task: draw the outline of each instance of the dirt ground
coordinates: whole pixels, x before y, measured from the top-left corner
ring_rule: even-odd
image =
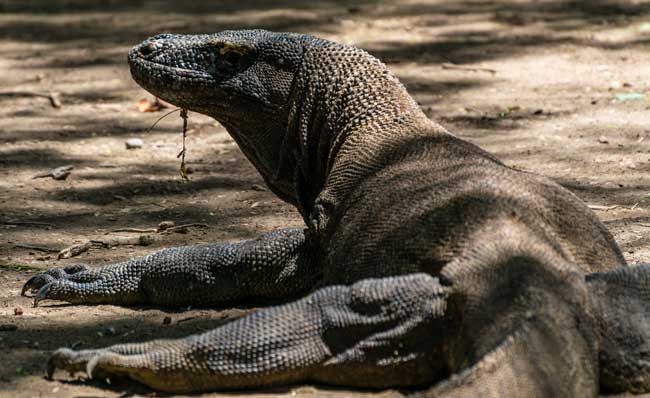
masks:
[[[650,50],[650,0],[534,1],[406,0],[394,1],[298,1],[226,0],[222,1],[32,0],[0,0],[0,325],[16,325],[18,330],[0,331],[0,397],[105,397],[158,396],[145,388],[131,384],[86,383],[59,373],[53,382],[44,379],[44,364],[50,351],[62,346],[91,347],[162,337],[176,337],[209,329],[251,309],[169,311],[153,308],[124,308],[112,306],[71,306],[51,301],[33,309],[30,300],[19,296],[21,285],[36,271],[80,262],[97,266],[177,245],[238,240],[277,228],[301,225],[298,213],[262,188],[262,181],[221,126],[205,116],[190,114],[190,131],[187,140],[190,183],[179,178],[180,120],[176,115],[162,120],[151,132],[146,131],[166,110],[145,114],[133,108],[137,100],[150,97],[130,79],[125,56],[130,47],[155,33],[207,33],[225,29],[250,28],[305,32],[363,47],[390,65],[429,115],[458,135],[496,154],[509,165],[550,176],[589,203],[614,234],[630,263],[650,261]],[[121,228],[151,228],[164,221],[208,224],[208,228],[192,227],[185,233],[157,234],[153,245],[95,248],[72,259],[56,260],[56,254],[23,247],[33,245],[57,250],[87,240],[139,234],[111,232]],[[351,396],[347,391],[318,386],[300,386],[249,394],[263,396]],[[31,179],[36,174],[66,164],[75,168],[67,180]],[[61,108],[53,108],[47,99],[23,93],[61,93]],[[368,391],[355,396],[392,397],[402,394],[397,391]],[[142,138],[143,148],[126,150],[126,139]]]

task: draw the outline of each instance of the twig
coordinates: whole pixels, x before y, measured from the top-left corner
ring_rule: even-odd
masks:
[[[46,247],[33,245],[27,244],[17,244],[13,247],[19,248],[23,248],[28,249],[37,250],[45,252],[56,253],[60,252],[60,250]]]
[[[54,225],[49,223],[37,222],[25,221],[7,220],[5,221],[0,221],[0,224],[7,225],[12,225],[39,226],[54,227]]]
[[[84,242],[86,243],[71,246],[60,251],[57,257],[59,259],[71,258],[83,253],[93,247],[93,242],[91,241]]]
[[[150,235],[141,235],[134,237],[115,237],[107,239],[98,240],[96,239],[87,241],[81,244],[71,246],[60,251],[58,257],[60,259],[75,257],[93,247],[103,247],[108,248],[121,245],[136,245],[147,246],[153,243],[155,239]]]
[[[639,203],[640,202],[638,202],[633,205],[628,207],[629,206],[619,205],[612,205],[608,206],[600,205],[588,205],[589,208],[593,210],[597,210],[606,211],[615,209],[620,208],[626,210],[634,210],[638,207]]]
[[[146,134],[150,133],[157,124],[164,118],[171,114],[180,110],[182,111],[181,108],[177,108],[165,114],[155,121],[151,126],[146,132],[145,134]]]
[[[65,180],[70,174],[75,167],[72,165],[65,165],[52,169],[48,171],[39,173],[33,176],[32,179],[51,177],[56,180]]]
[[[146,233],[165,233],[177,231],[192,227],[210,227],[206,224],[202,223],[194,223],[184,224],[176,226],[173,221],[161,221],[156,228],[120,228],[110,231],[113,232]]]
[[[206,224],[202,223],[189,223],[191,224],[186,224],[170,227],[159,232],[164,234],[181,230],[191,227],[202,227],[206,228],[210,227]]]
[[[123,232],[142,233],[153,233],[158,232],[158,228],[147,228],[143,229],[139,228],[120,228],[118,229],[117,229],[110,231],[116,233],[119,232]]]
[[[451,63],[445,63],[441,64],[442,69],[451,70],[460,70],[476,72],[485,72],[493,74],[495,74],[498,72],[496,70],[488,68],[476,67],[474,67],[459,65]]]
[[[601,205],[588,205],[589,208],[593,210],[597,210],[606,211],[615,209],[624,206],[618,205],[605,206]]]
[[[190,181],[187,175],[186,162],[185,164],[186,145],[187,125],[188,113],[187,109],[181,109],[180,116],[183,120],[183,124],[182,135],[183,139],[181,152],[176,156],[181,158],[180,173],[183,181]]]
[[[43,93],[27,91],[7,91],[5,92],[0,92],[0,97],[36,97],[47,98],[50,102],[51,106],[55,108],[61,108],[60,93],[57,92]]]

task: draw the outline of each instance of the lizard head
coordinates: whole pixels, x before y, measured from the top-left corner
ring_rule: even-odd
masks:
[[[242,106],[253,107],[257,113],[276,112],[287,104],[294,73],[300,64],[303,50],[298,35],[257,30],[243,31],[228,31],[206,35],[186,35],[160,34],[146,40],[132,49],[128,57],[132,75],[136,82],[153,94],[177,106],[223,119],[231,119],[246,111]]]
[[[301,34],[268,32],[263,30],[243,30],[204,35],[157,35],[134,47],[129,54],[129,62],[133,78],[142,87],[156,96],[182,108],[211,116],[224,126],[276,195],[297,207],[305,219],[309,216],[340,150],[353,132],[371,135],[378,116],[397,125],[408,125],[415,129],[419,122],[431,123],[394,75],[378,60],[360,49]],[[363,153],[365,146],[363,140],[356,140],[357,150]]]
[[[600,370],[601,386],[609,392],[620,392],[627,391],[637,393],[650,392],[650,263],[631,267],[619,268],[609,272],[587,275],[587,281],[600,340]]]
[[[291,172],[287,173],[287,149],[284,141],[289,108],[288,104],[294,76],[302,61],[303,47],[300,34],[276,33],[260,30],[245,31],[228,31],[206,35],[184,35],[162,34],[150,38],[131,49],[128,59],[133,78],[141,86],[154,95],[179,107],[211,116],[224,125],[246,155],[260,172],[270,187],[280,197],[291,202],[293,198]]]

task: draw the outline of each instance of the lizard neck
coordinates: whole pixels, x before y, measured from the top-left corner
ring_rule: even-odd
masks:
[[[364,175],[381,166],[369,157],[388,140],[411,137],[431,128],[432,124],[396,77],[378,60],[362,50],[328,42],[322,42],[305,52],[303,65],[295,78],[288,112],[287,133],[295,139],[295,175],[294,179],[298,208],[308,225],[312,223],[319,199],[334,196],[328,203],[337,202],[339,198],[345,197],[349,188]]]

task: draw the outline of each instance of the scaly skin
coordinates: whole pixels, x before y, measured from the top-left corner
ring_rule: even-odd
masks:
[[[162,340],[79,351],[61,348],[49,361],[48,374],[58,369],[87,372],[92,377],[126,376],[159,390],[178,392],[246,388],[309,381],[360,387],[420,387],[419,395],[435,397],[596,397],[600,389],[650,391],[645,345],[650,341],[647,303],[650,266],[627,268],[618,246],[593,213],[571,193],[543,177],[510,169],[489,154],[451,134],[425,116],[395,76],[380,61],[359,49],[303,35],[255,30],[194,36],[158,35],[132,49],[128,58],[134,80],[153,94],[185,109],[210,115],[224,125],[276,195],[297,207],[306,222],[306,230],[278,231],[241,244],[201,246],[166,250],[146,257],[95,269],[51,270],[28,281],[23,291],[36,291],[36,301],[58,299],[76,303],[153,304],[171,306],[219,304],[247,300],[286,299],[310,288],[313,292],[300,300],[263,310],[203,334],[176,340]]]

